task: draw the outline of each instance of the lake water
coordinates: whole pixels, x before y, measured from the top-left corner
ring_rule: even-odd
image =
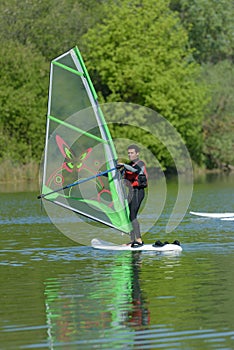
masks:
[[[205,219],[192,216],[188,212],[175,231],[167,236],[162,228],[169,214],[166,207],[160,219],[144,238],[148,242],[153,242],[157,239],[179,239],[184,251],[178,256],[166,256],[149,253],[127,252],[105,252],[94,250],[88,246],[81,246],[65,237],[49,220],[36,197],[37,191],[14,192],[2,184],[0,198],[0,223],[1,245],[0,254],[1,288],[0,349],[4,350],[29,349],[182,349],[195,349],[234,349],[234,221],[223,221],[216,219]],[[212,212],[234,212],[233,194],[234,182],[234,175],[225,176],[207,175],[196,179],[191,204],[188,210]],[[171,180],[168,184],[169,202],[174,200],[175,183]],[[90,226],[90,231],[95,230],[94,226]]]

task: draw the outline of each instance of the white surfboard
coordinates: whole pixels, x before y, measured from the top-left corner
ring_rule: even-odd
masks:
[[[96,239],[92,239],[91,244],[91,246],[95,249],[105,250],[126,251],[154,251],[159,253],[159,252],[163,253],[170,252],[178,253],[182,251],[182,247],[180,245],[172,244],[167,244],[161,247],[160,246],[156,246],[156,247],[151,244],[144,244],[143,246],[135,247],[127,246],[123,245],[119,245],[109,242],[100,240],[95,238]]]
[[[190,211],[190,214],[202,217],[213,218],[221,218],[219,219],[226,218],[234,218],[234,213],[210,213],[200,212],[196,212]]]

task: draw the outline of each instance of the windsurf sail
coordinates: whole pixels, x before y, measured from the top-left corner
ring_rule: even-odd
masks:
[[[76,47],[56,58],[51,63],[47,121],[42,183],[42,188],[40,197],[89,219],[100,222],[128,234],[131,230],[131,224],[129,218],[128,206],[120,173],[116,168],[117,160],[117,154],[109,130],[98,102],[96,93],[78,48]]]

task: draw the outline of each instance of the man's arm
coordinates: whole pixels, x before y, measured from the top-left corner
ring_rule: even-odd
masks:
[[[134,173],[140,173],[142,170],[142,168],[137,164],[133,166],[123,163],[119,163],[118,165],[117,163],[117,169],[125,168],[123,169],[130,171]],[[143,165],[144,167],[144,164]]]

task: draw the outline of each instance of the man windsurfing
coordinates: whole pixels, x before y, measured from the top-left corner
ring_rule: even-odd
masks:
[[[144,244],[141,236],[139,223],[137,219],[138,212],[145,195],[145,190],[144,190],[147,186],[147,173],[145,163],[139,159],[140,148],[134,144],[128,146],[128,157],[130,161],[130,164],[119,163],[116,168],[121,169],[122,176],[125,180],[126,184],[128,188],[128,199],[130,215],[130,220],[132,224],[133,229],[130,233],[130,237],[131,241],[126,244],[135,247],[141,246]]]

